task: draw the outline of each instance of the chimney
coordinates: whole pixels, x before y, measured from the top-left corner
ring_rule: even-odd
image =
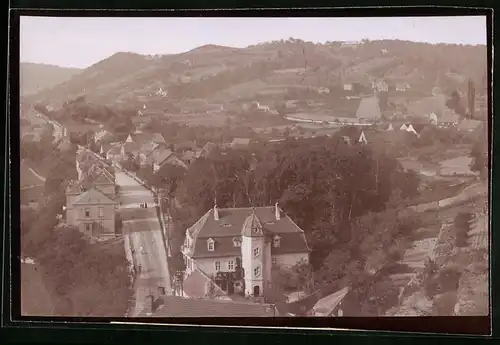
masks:
[[[155,299],[153,295],[151,294],[147,296],[146,297],[146,298],[144,310],[147,316],[151,316],[156,310],[155,305]]]
[[[280,220],[281,214],[280,215],[280,210],[278,204],[278,202],[276,202],[275,205],[275,214],[276,220]]]
[[[217,205],[214,205],[214,218],[215,220],[219,220],[219,213]]]

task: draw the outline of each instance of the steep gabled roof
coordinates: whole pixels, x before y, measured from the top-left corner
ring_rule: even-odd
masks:
[[[166,142],[162,134],[160,133],[153,133],[150,140],[154,142],[155,143],[166,143]]]
[[[331,314],[341,301],[342,301],[349,291],[349,287],[344,287],[344,288],[336,292],[321,299],[314,305],[313,309],[315,313],[319,313],[323,316],[330,316]]]
[[[310,252],[303,230],[298,227],[281,209],[280,211],[281,215],[279,220],[276,219],[274,206],[265,206],[267,207],[245,208],[236,208],[218,209],[219,216],[219,220],[215,220],[214,215],[214,211],[212,208],[196,222],[188,231],[189,236],[194,240],[188,254],[192,257],[215,257],[235,255],[240,255],[241,248],[234,246],[233,239],[242,235],[242,230],[244,233],[244,224],[249,225],[260,223],[264,233],[273,236],[278,233],[281,238],[279,247],[271,247],[272,254],[299,253]],[[206,241],[211,237],[215,242],[214,251],[208,251]],[[251,215],[255,212],[255,218]]]
[[[73,205],[81,205],[102,204],[115,204],[115,202],[107,197],[105,195],[98,191],[94,188],[91,189],[85,192],[78,197],[77,197],[73,203]]]
[[[171,156],[175,154],[170,150],[168,149],[164,149],[160,151],[154,159],[154,163],[158,165],[160,165]]]

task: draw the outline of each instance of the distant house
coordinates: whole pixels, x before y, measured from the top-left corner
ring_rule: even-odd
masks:
[[[482,126],[483,122],[481,121],[466,119],[464,119],[460,121],[458,125],[458,130],[461,131],[465,131],[472,132],[478,129]]]
[[[210,155],[212,151],[218,147],[218,145],[214,143],[210,142],[207,142],[202,148],[200,154],[201,156],[206,157]]]
[[[109,148],[106,152],[106,159],[111,161],[116,162],[122,157],[121,154],[121,143],[111,143]]]
[[[372,88],[374,92],[388,92],[388,88],[389,88],[388,84],[383,80],[374,81],[376,80],[372,81]]]
[[[401,92],[405,92],[410,88],[408,83],[398,82],[395,87],[396,91]]]
[[[347,84],[343,84],[343,87],[344,91],[353,91],[353,84],[351,83],[345,83]]]
[[[187,165],[173,152],[170,150],[166,149],[162,149],[157,152],[153,155],[152,164],[153,170],[155,173],[161,169],[161,167],[165,166],[166,164],[170,164],[179,166],[185,169],[187,169]]]
[[[147,165],[147,157],[155,150],[160,147],[160,144],[156,143],[152,141],[150,141],[141,145],[140,150],[138,156],[141,167]],[[164,145],[163,148],[165,148]]]
[[[365,98],[361,100],[356,114],[356,118],[363,120],[379,120],[382,116],[381,109],[380,111],[379,101],[378,97],[368,97],[370,98]]]
[[[165,144],[166,142],[166,141],[161,133],[153,133],[151,138],[150,140],[155,143],[158,144]]]
[[[320,87],[317,89],[318,93],[323,94],[328,94],[330,91],[330,89],[325,87]]]
[[[406,131],[409,132],[413,133],[418,136],[420,136],[418,132],[415,129],[411,123],[406,126]]]
[[[387,131],[394,131],[394,129],[392,123],[390,123],[387,129]]]
[[[399,129],[403,131],[407,131],[408,128],[406,124],[403,123]]]
[[[437,115],[433,112],[429,115],[429,122],[434,125],[437,125],[438,123],[438,119]]]
[[[230,143],[230,147],[234,149],[245,148],[246,148],[250,145],[251,141],[251,139],[247,138],[236,138]]]
[[[359,143],[366,144],[368,143],[366,137],[363,130],[362,132],[361,130],[361,133],[358,140]]]
[[[449,127],[458,125],[458,124],[460,120],[460,115],[459,115],[452,110],[447,108],[442,111],[438,119],[438,125],[442,127]]]
[[[312,309],[313,316],[336,317],[340,317],[344,316],[342,305],[342,303],[349,291],[349,287],[346,287],[338,291],[319,300]]]

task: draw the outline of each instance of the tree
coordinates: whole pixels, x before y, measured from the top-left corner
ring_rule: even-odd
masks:
[[[472,213],[468,212],[461,212],[455,217],[454,222],[454,227],[456,235],[456,240],[455,245],[458,247],[463,247],[467,246],[468,234],[470,230],[470,222],[473,217]]]
[[[470,118],[474,118],[475,114],[475,87],[472,78],[469,78],[468,83],[468,117]]]
[[[447,107],[453,110],[458,114],[462,116],[466,116],[466,110],[462,103],[462,100],[458,91],[454,90],[451,94],[450,98],[448,99],[446,103]]]
[[[488,139],[483,130],[480,130],[475,142],[471,150],[471,155],[473,159],[470,168],[472,171],[479,172],[482,178],[486,178],[488,175],[488,151],[489,153],[488,144]]]

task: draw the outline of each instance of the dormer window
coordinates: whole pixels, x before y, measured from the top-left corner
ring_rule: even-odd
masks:
[[[280,247],[280,242],[281,238],[279,236],[275,236],[273,239],[273,246],[276,248]]]
[[[234,247],[241,247],[241,239],[237,237],[236,237],[234,238],[233,239],[233,243]]]
[[[208,251],[214,251],[215,243],[213,239],[211,238],[207,241],[207,245]]]

